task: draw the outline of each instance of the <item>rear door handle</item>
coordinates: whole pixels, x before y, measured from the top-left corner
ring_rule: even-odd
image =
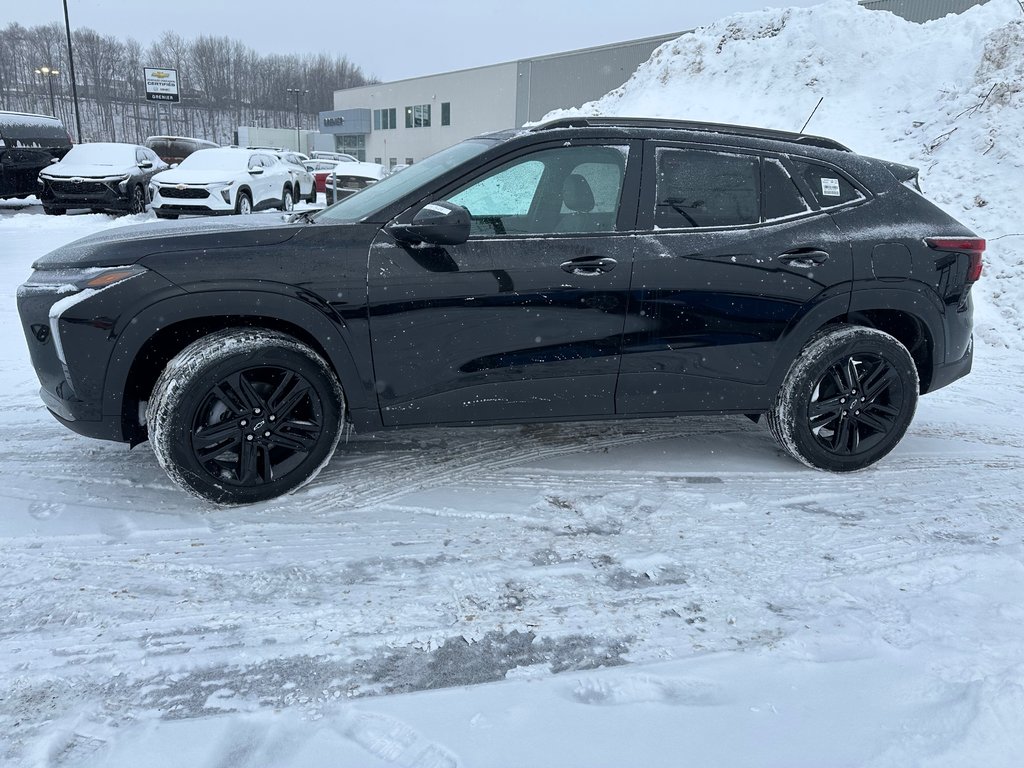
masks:
[[[829,253],[821,249],[807,248],[800,248],[779,255],[777,259],[793,267],[807,269],[824,264],[829,258]]]
[[[564,262],[560,266],[562,270],[575,275],[588,276],[593,276],[608,272],[615,268],[617,262],[615,259],[607,257],[583,257]]]

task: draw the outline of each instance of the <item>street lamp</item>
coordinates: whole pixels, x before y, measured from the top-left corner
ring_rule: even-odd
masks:
[[[295,95],[295,110],[296,132],[296,151],[302,152],[300,134],[299,111],[299,99],[301,94],[309,93],[309,90],[296,88],[287,88],[286,91]]]
[[[48,81],[51,109],[51,115],[56,117],[55,100],[53,86],[53,78],[60,75],[59,70],[50,68],[46,66],[43,66],[35,70],[35,73],[42,76]]]

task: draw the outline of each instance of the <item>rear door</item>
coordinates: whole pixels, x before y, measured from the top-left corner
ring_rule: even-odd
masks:
[[[385,425],[511,421],[606,415],[614,413],[614,394],[636,236],[634,230],[640,169],[639,142],[622,141],[539,145],[494,161],[469,180],[439,192],[433,199],[447,199],[469,209],[473,232],[466,244],[441,248],[402,245],[382,231],[371,249],[369,269],[370,323],[379,402]],[[418,205],[398,219],[411,218]]]
[[[787,157],[708,145],[649,141],[645,149],[643,189],[638,228],[647,234],[638,240],[616,406],[620,414],[764,410],[773,392],[766,385],[779,358],[779,342],[816,306],[841,316],[848,309],[852,275],[850,246],[829,216],[800,192]]]

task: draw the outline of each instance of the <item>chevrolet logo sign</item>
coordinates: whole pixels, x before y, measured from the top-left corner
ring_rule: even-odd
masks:
[[[71,179],[72,183],[76,184],[80,184],[83,183],[84,179],[79,177],[75,177]]]
[[[159,79],[165,79],[171,76],[168,72],[158,71],[154,72],[152,76]]]
[[[184,184],[177,184],[176,186],[175,184],[175,189],[180,190],[184,190],[188,187]]]

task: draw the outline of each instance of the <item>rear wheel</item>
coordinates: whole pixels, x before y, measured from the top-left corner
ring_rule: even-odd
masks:
[[[889,453],[903,437],[916,411],[919,382],[915,363],[904,345],[890,335],[875,329],[863,327],[842,327],[824,330],[809,341],[791,367],[768,415],[769,429],[781,446],[795,458],[811,467],[836,472],[855,471],[869,466]]]
[[[344,416],[344,402],[340,385],[325,361],[313,351],[286,334],[258,329],[227,329],[199,339],[173,358],[154,386],[147,411],[148,430],[158,461],[176,484],[198,496],[220,504],[244,504],[267,500],[296,489],[314,477],[334,453]]]
[[[66,214],[66,209],[60,208],[48,207],[44,205],[43,209],[46,215],[52,215],[57,216]]]

